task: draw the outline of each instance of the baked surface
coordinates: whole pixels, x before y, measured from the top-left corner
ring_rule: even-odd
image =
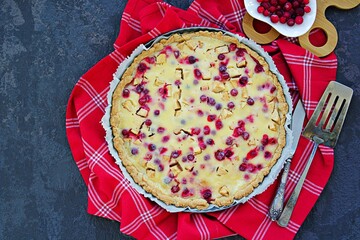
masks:
[[[191,33],[175,34],[168,39],[162,40],[146,51],[137,56],[123,75],[113,94],[110,122],[112,128],[114,145],[124,166],[135,181],[147,191],[166,203],[181,207],[188,207],[202,209],[207,208],[211,202],[218,206],[227,206],[235,200],[248,195],[259,185],[279,158],[286,142],[285,136],[285,124],[288,108],[282,87],[277,78],[269,69],[268,63],[257,53],[236,39],[219,32],[200,31]]]

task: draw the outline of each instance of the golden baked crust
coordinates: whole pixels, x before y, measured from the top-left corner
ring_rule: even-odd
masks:
[[[277,78],[269,69],[268,63],[257,53],[236,39],[219,32],[198,31],[190,33],[176,34],[155,44],[148,50],[137,56],[123,75],[113,94],[110,121],[113,134],[113,143],[123,164],[136,183],[163,202],[177,206],[204,209],[212,203],[218,206],[226,206],[243,197],[248,195],[256,188],[279,158],[286,142],[285,124],[288,107],[282,87]]]

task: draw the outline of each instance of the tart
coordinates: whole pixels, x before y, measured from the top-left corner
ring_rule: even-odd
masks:
[[[113,93],[111,106],[110,121],[113,137],[113,144],[124,166],[134,181],[146,191],[167,204],[182,207],[201,209],[207,209],[210,203],[219,206],[227,206],[251,193],[262,181],[280,157],[286,142],[285,124],[288,107],[282,86],[274,73],[269,70],[269,65],[262,56],[236,38],[220,32],[197,31],[189,33],[175,34],[154,44],[151,48],[140,53],[125,71]]]

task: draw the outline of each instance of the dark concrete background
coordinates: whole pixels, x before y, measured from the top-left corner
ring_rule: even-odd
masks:
[[[112,44],[117,36],[120,18],[126,2],[117,0],[0,0],[0,7],[0,239],[131,239],[119,233],[119,223],[91,216],[86,213],[87,195],[85,185],[74,163],[68,145],[65,133],[65,111],[68,98],[75,83],[81,75],[103,57],[112,51]],[[296,239],[358,239],[360,232],[360,176],[359,172],[360,160],[360,107],[360,72],[359,65],[360,7],[350,11],[328,10],[328,17],[335,25],[339,33],[339,41],[336,51],[339,61],[338,80],[354,89],[354,96],[344,128],[335,151],[335,167],[328,185],[297,235]],[[186,9],[192,1],[173,0],[167,2]],[[239,237],[232,237],[228,239],[242,239]]]

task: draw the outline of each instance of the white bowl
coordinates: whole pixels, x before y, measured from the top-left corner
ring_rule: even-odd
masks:
[[[247,11],[252,17],[256,19],[264,22],[270,25],[271,26],[281,34],[288,37],[297,37],[302,35],[306,33],[310,29],[314,22],[316,17],[316,13],[317,9],[316,0],[310,0],[309,4],[308,5],[311,9],[311,13],[306,13],[303,17],[304,20],[302,24],[298,25],[296,24],[293,26],[288,26],[287,24],[283,24],[279,22],[277,23],[272,23],[270,19],[270,16],[265,16],[261,13],[257,13],[257,9],[260,4],[257,0],[245,0],[244,3],[245,3],[245,7]]]

